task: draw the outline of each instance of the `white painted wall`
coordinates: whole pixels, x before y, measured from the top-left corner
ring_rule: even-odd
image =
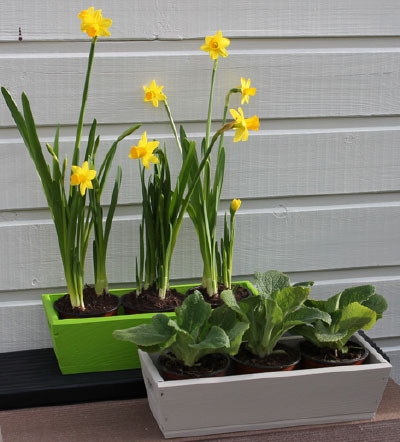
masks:
[[[394,377],[400,381],[400,29],[400,9],[397,0],[298,0],[201,1],[97,1],[95,6],[113,19],[112,38],[98,41],[85,122],[98,118],[103,153],[110,141],[130,124],[141,121],[149,135],[166,141],[172,164],[177,155],[164,111],[143,102],[142,86],[154,79],[164,87],[176,121],[184,124],[189,135],[199,141],[205,129],[211,62],[208,56],[200,51],[204,36],[214,34],[219,28],[231,41],[228,58],[220,60],[216,82],[215,119],[222,114],[223,98],[228,89],[239,84],[241,76],[250,77],[257,91],[245,113],[260,115],[261,128],[247,143],[232,143],[232,134],[226,134],[227,163],[222,209],[235,197],[243,200],[238,214],[234,272],[237,277],[248,277],[256,270],[279,269],[291,274],[293,281],[315,279],[314,295],[324,298],[350,285],[374,283],[389,302],[389,311],[370,333],[390,354],[395,364]],[[36,172],[3,101],[0,102],[0,245],[0,352],[51,346],[39,294],[64,290],[64,279],[54,231]],[[29,97],[43,142],[52,140],[57,123],[61,124],[61,149],[71,154],[90,40],[81,32],[77,13],[91,5],[79,0],[57,2],[50,9],[45,1],[16,0],[0,8],[0,80],[17,98],[23,89]],[[135,135],[120,145],[115,162],[123,164],[123,185],[110,245],[109,276],[114,286],[131,286],[134,279],[134,259],[139,247],[136,234],[140,216],[140,189],[136,164],[127,160],[128,149],[141,134]],[[202,271],[192,224],[186,220],[176,250],[172,275],[175,280],[197,279]],[[233,98],[231,107],[240,105],[239,97]],[[21,27],[22,41],[17,41]]]

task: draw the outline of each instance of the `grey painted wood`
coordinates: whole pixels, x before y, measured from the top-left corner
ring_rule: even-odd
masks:
[[[230,88],[240,85],[241,76],[251,79],[258,92],[244,112],[250,116],[256,114],[261,118],[289,118],[391,115],[400,114],[400,89],[399,85],[400,53],[399,48],[362,48],[269,50],[267,39],[263,48],[253,50],[250,43],[244,48],[236,50],[232,47],[231,55],[219,63],[216,83],[214,117],[222,118],[225,97]],[[206,117],[212,63],[209,57],[198,48],[194,51],[157,51],[156,47],[150,52],[130,52],[129,43],[120,45],[120,51],[102,52],[100,41],[96,55],[85,121],[90,123],[95,116],[99,123],[126,123],[168,121],[162,107],[156,109],[149,103],[144,103],[142,86],[148,84],[154,79],[163,86],[176,121],[203,121]],[[62,53],[57,55],[45,52],[18,54],[1,54],[0,77],[4,85],[18,98],[22,90],[26,92],[31,102],[36,121],[39,125],[76,124],[87,59],[87,50],[80,53]],[[2,99],[0,103],[0,126],[12,125],[12,119]],[[232,108],[240,105],[239,96],[231,100]]]
[[[375,192],[392,192],[400,189],[400,157],[399,153],[400,127],[310,129],[272,130],[273,124],[266,121],[261,123],[267,129],[252,134],[247,144],[232,143],[233,133],[225,134],[226,160],[226,169],[222,199],[256,198]],[[42,188],[31,159],[17,133],[13,131],[0,141],[0,147],[3,159],[8,165],[0,176],[0,210],[22,209],[47,207]],[[129,148],[137,143],[143,131],[139,130],[136,135],[130,137],[119,146],[114,162],[123,166],[122,186],[119,200],[120,204],[141,204],[141,194],[138,190],[139,181],[137,161],[128,159]],[[172,175],[176,176],[181,160],[172,134],[160,133],[156,124],[143,126],[149,136],[162,140],[166,140]],[[97,133],[106,135],[99,148],[98,163],[102,160],[104,153],[123,128],[119,126],[113,129],[114,135],[109,135],[110,128],[100,128]],[[72,159],[73,141],[68,132],[61,140],[60,156],[68,155]],[[115,174],[111,172],[104,196],[105,204],[109,203]],[[206,123],[196,125],[196,131],[187,133],[200,146],[201,140],[198,132],[204,129]],[[43,135],[43,149],[47,157],[45,142],[53,142],[52,137]],[[16,182],[14,178],[16,167],[19,171],[20,177]]]
[[[154,0],[144,2],[124,0],[115,1],[111,3],[105,0],[97,0],[96,8],[103,8],[103,16],[113,18],[113,25],[110,29],[113,39],[168,39],[201,38],[206,34],[213,34],[220,28],[230,37],[277,37],[322,36],[399,35],[398,23],[400,15],[396,0],[354,0],[350,2],[343,0],[332,0],[321,2],[317,0],[301,0],[294,2],[287,0],[250,0],[245,3],[235,0],[191,2],[183,0],[165,0],[161,2]],[[17,41],[19,36],[18,28],[21,27],[23,40],[48,40],[83,39],[84,35],[80,31],[78,21],[76,17],[80,10],[88,8],[88,3],[81,0],[71,0],[57,4],[57,8],[48,8],[45,2],[36,2],[32,0],[18,0],[13,3],[13,7],[5,8],[0,17],[0,40]]]

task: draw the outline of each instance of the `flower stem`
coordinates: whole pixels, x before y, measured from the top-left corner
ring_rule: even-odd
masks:
[[[227,112],[228,110],[230,97],[232,93],[235,93],[240,92],[240,89],[236,88],[232,88],[228,93],[226,96],[225,103],[224,111],[223,116],[223,121],[222,125],[224,126],[226,122]],[[221,134],[219,145],[219,150],[222,146],[224,137],[224,133]]]
[[[216,71],[218,64],[218,59],[219,58],[215,59],[212,73],[211,84],[209,101],[208,114],[206,130],[206,137],[205,144],[206,150],[209,146],[209,142],[211,126],[211,117],[212,109],[213,95],[215,80]]]
[[[164,104],[167,114],[168,115],[171,127],[174,134],[177,145],[182,156],[182,149],[181,144],[179,139],[174,121],[168,104],[166,98],[164,101]]]

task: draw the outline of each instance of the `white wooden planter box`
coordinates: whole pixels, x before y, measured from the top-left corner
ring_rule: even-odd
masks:
[[[355,420],[369,419],[373,417],[379,404],[392,366],[358,334],[351,339],[357,340],[371,352],[365,364],[359,366],[341,367],[229,376],[220,378],[207,378],[178,381],[164,381],[160,375],[155,363],[158,355],[152,355],[139,351],[143,375],[145,381],[150,408],[162,432],[166,438],[202,435],[312,424],[319,424]],[[296,337],[286,339],[286,344],[295,345],[300,339]]]

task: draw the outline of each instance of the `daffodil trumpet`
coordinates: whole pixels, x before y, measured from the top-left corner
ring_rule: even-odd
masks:
[[[225,213],[224,220],[224,234],[220,241],[220,250],[217,245],[216,249],[218,276],[218,282],[222,284],[228,289],[232,289],[232,276],[233,254],[235,235],[235,216],[237,211],[241,205],[241,199],[235,199],[231,202],[230,209],[230,224],[228,227],[227,213]]]

